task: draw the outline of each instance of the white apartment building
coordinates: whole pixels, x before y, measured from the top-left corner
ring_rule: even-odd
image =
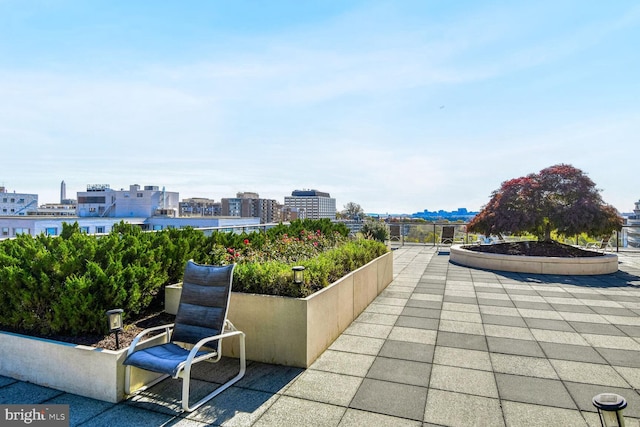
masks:
[[[0,186],[0,216],[26,216],[32,212],[36,212],[38,207],[38,194],[13,193],[9,193],[4,186]]]
[[[79,217],[115,217],[119,218],[150,217],[159,214],[171,216],[177,216],[179,205],[179,192],[168,192],[156,186],[146,186],[142,189],[138,184],[130,185],[128,190],[112,190],[107,184],[87,185],[87,191],[77,193],[77,206],[76,210]]]
[[[334,220],[336,217],[336,200],[330,197],[329,193],[322,192],[315,190],[294,190],[290,196],[285,197],[284,206],[288,208],[292,211],[296,211],[299,219],[315,219],[328,218]]]

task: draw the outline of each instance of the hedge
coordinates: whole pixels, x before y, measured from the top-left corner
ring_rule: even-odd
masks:
[[[334,224],[327,220],[292,221],[291,226],[280,225],[263,233],[214,233],[209,237],[194,229],[169,229],[158,232],[143,232],[139,227],[121,222],[107,236],[97,237],[82,233],[77,223],[64,225],[60,237],[40,235],[36,237],[25,235],[0,242],[0,307],[4,308],[0,321],[0,329],[39,334],[98,334],[107,332],[105,310],[122,307],[126,319],[131,321],[151,310],[161,310],[164,286],[181,281],[185,264],[190,258],[199,263],[216,264],[236,263],[233,291],[300,297],[306,296],[331,283],[343,275],[369,262],[387,251],[383,244],[370,240],[348,241],[348,229],[342,224]],[[296,264],[305,266],[305,283],[301,286],[292,284],[291,267]]]

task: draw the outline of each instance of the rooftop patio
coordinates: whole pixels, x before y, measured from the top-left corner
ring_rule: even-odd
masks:
[[[103,426],[168,426],[237,425],[274,426],[356,426],[369,425],[414,426],[440,425],[451,426],[600,426],[591,398],[600,393],[611,392],[624,396],[629,406],[624,410],[627,426],[640,426],[640,252],[619,252],[620,271],[604,276],[547,276],[477,270],[450,264],[448,254],[438,254],[432,246],[404,246],[394,251],[394,281],[308,370],[248,362],[246,377],[194,413],[180,413],[180,382],[168,380],[127,401],[117,404],[102,402],[0,376],[0,404],[70,404],[71,425]],[[192,390],[209,390],[208,382],[217,382],[234,373],[235,360],[227,365],[198,366]]]

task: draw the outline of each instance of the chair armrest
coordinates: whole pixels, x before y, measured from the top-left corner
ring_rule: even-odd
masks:
[[[138,334],[134,339],[130,345],[127,353],[127,357],[133,353],[140,340],[146,335],[151,332],[159,330],[166,329],[167,334],[169,334],[169,329],[173,327],[175,323],[170,323],[172,324],[161,325],[145,329]]]
[[[236,330],[235,329],[228,332],[224,332],[220,334],[213,336],[207,337],[202,339],[193,346],[188,357],[185,362],[185,366],[189,366],[192,362],[200,348],[206,344],[210,342],[215,341],[234,336],[245,336],[244,332]]]

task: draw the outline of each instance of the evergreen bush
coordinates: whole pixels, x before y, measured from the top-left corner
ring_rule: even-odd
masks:
[[[77,223],[64,225],[60,237],[20,235],[16,238],[0,242],[0,307],[4,308],[0,321],[0,329],[39,334],[97,334],[107,332],[105,310],[122,307],[126,318],[134,319],[150,310],[159,310],[163,304],[164,286],[181,281],[186,262],[191,259],[199,263],[214,264],[236,263],[233,291],[297,297],[305,297],[326,286],[351,271],[387,252],[384,244],[371,240],[348,241],[349,230],[342,224],[334,224],[327,220],[292,221],[290,226],[280,225],[264,232],[240,233],[214,233],[210,236],[192,228],[163,230],[159,232],[143,232],[139,227],[121,222],[106,236],[97,237],[82,233]],[[301,286],[292,283],[292,265],[305,266],[305,283]]]

